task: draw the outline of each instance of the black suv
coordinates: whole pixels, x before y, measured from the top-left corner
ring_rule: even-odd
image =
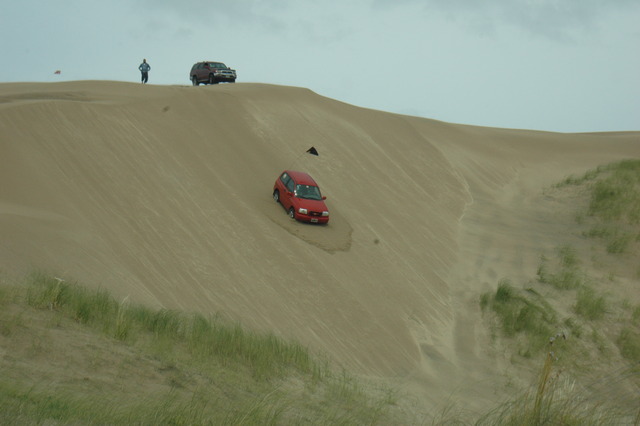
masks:
[[[190,79],[195,87],[201,83],[206,84],[216,84],[220,82],[225,82],[234,83],[236,79],[236,71],[227,67],[224,63],[218,62],[204,61],[206,62],[199,62],[193,65],[190,72]]]

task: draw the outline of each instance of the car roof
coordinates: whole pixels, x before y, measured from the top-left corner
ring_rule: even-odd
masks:
[[[307,185],[318,186],[317,184],[312,177],[308,174],[304,172],[297,171],[291,170],[285,170],[285,171],[288,175],[292,177],[297,184]]]

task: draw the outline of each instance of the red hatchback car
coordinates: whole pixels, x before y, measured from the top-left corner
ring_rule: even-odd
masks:
[[[325,224],[329,221],[329,212],[324,201],[326,197],[322,196],[318,186],[311,176],[303,172],[289,170],[285,170],[278,178],[275,183],[273,189],[273,197],[275,201],[281,203],[291,218],[305,222]]]

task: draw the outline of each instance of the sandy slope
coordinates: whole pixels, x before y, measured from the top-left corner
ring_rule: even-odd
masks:
[[[210,87],[168,87],[111,82],[84,81],[52,84],[0,83],[0,270],[14,275],[38,266],[68,279],[108,288],[118,297],[162,307],[222,313],[249,326],[297,338],[313,349],[327,353],[337,362],[366,375],[387,377],[425,393],[437,404],[453,393],[471,394],[476,402],[498,397],[485,391],[499,388],[506,363],[488,352],[486,332],[480,327],[479,293],[495,287],[499,278],[532,276],[541,248],[557,245],[557,234],[572,226],[572,217],[545,198],[541,189],[568,175],[623,158],[640,157],[640,133],[566,134],[463,126],[363,109],[318,96],[306,89],[255,84],[222,85]],[[271,200],[272,182],[285,167],[307,171],[320,183],[333,217],[327,228],[291,222],[282,208]],[[319,150],[318,158],[305,153],[311,145]]]

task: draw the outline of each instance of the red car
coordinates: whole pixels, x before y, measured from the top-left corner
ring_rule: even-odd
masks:
[[[311,176],[303,172],[289,170],[285,170],[278,178],[275,183],[273,189],[273,197],[275,201],[281,203],[291,218],[305,222],[325,224],[329,221],[329,212],[324,201],[326,197],[322,196],[319,187]]]

